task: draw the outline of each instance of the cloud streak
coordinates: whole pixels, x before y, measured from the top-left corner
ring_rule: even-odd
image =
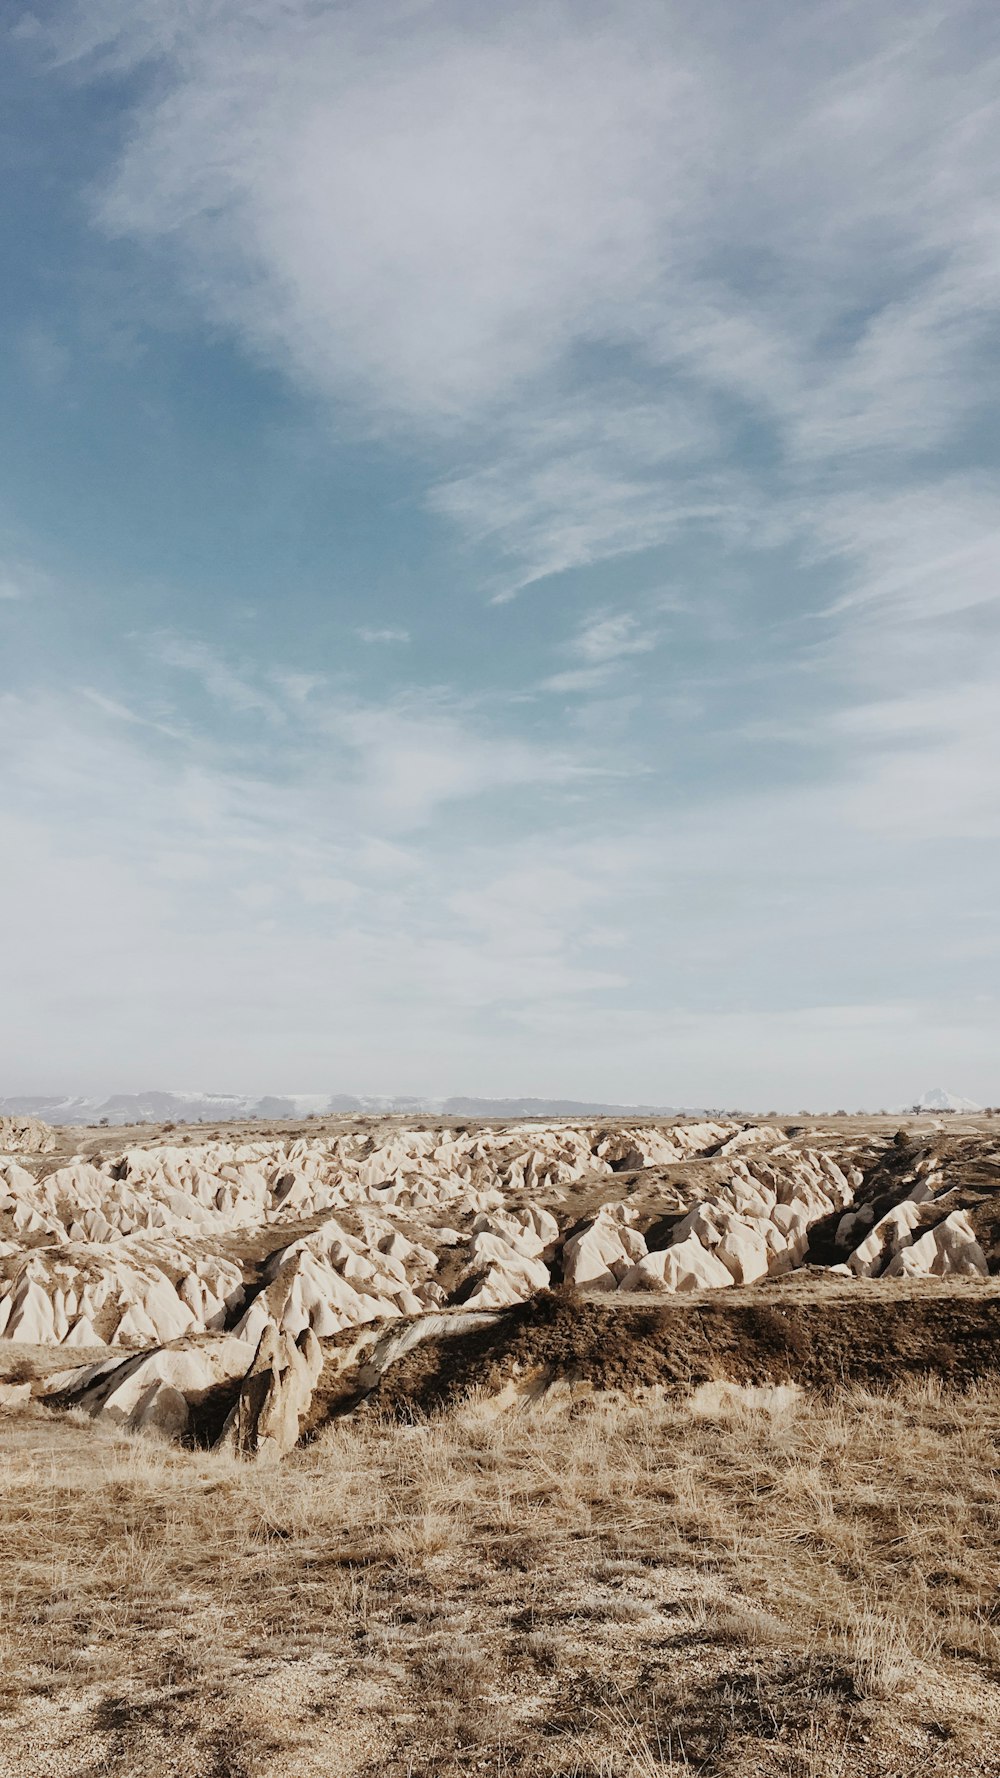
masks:
[[[0,742],[6,759],[0,815],[11,845],[4,887],[6,919],[36,934],[36,947],[10,960],[5,1005],[20,1034],[23,1091],[65,1069],[73,1085],[134,1082],[130,1009],[143,1005],[143,1074],[176,1069],[179,1025],[188,1069],[265,1089],[273,1080],[276,1036],[287,1083],[350,1089],[579,1091],[713,1100],[713,1080],[747,1100],[776,1068],[790,1097],[806,1103],[829,1083],[861,1102],[867,1077],[902,1098],[928,1050],[951,1059],[973,1091],[986,1085],[982,1030],[987,1000],[966,995],[1000,940],[989,880],[970,893],[970,872],[989,840],[944,793],[957,735],[979,741],[990,716],[984,700],[963,714],[940,701],[925,734],[918,709],[873,706],[842,739],[841,768],[822,801],[809,789],[765,787],[672,805],[663,786],[639,801],[624,780],[602,804],[578,796],[592,765],[584,745],[495,750],[485,714],[440,704],[304,706],[290,698],[264,774],[252,736],[216,735],[210,685],[181,742],[127,718],[117,699],[5,696],[0,702]],[[82,1009],[97,997],[107,1016],[83,1081],[77,1035]],[[923,751],[920,781],[900,800],[896,750],[916,740]],[[944,870],[920,877],[928,835],[949,847]],[[875,764],[858,780],[855,749],[876,738]],[[881,958],[872,968],[873,920]],[[40,986],[37,944],[48,958]]]
[[[495,552],[503,591],[613,555],[660,546],[689,526],[707,526],[751,543],[787,537],[808,556],[819,535],[853,580],[864,582],[868,561],[840,517],[876,487],[891,499],[975,416],[996,314],[998,61],[983,5],[831,9],[806,21],[794,8],[770,7],[752,35],[718,2],[698,10],[620,0],[612,10],[391,4],[316,9],[302,0],[246,7],[119,6],[109,0],[64,28],[63,55],[160,62],[159,96],[145,104],[100,207],[105,227],[166,248],[205,302],[256,350],[353,411],[355,425],[417,438],[446,466],[428,496],[473,542]],[[750,423],[762,434],[759,452],[733,448]]]
[[[981,1],[887,6],[616,0],[614,6],[393,0],[87,0],[30,39],[57,52],[47,77],[81,84],[113,74],[128,115],[87,202],[102,248],[145,266],[159,316],[183,317],[206,352],[221,336],[300,393],[316,458],[356,453],[372,519],[348,573],[336,632],[318,624],[298,652],[225,642],[225,620],[137,641],[129,619],[116,666],[57,677],[2,704],[11,923],[44,931],[53,959],[46,1027],[75,1029],[109,969],[203,1047],[188,1065],[226,1053],[243,1086],[269,1088],[268,1046],[279,1031],[301,1087],[566,1091],[624,1098],[713,1098],[713,1066],[740,1096],[781,1056],[792,1095],[812,1098],[832,1057],[848,1099],[894,1047],[887,1097],[905,1098],[939,1072],[922,1054],[969,1063],[956,1087],[990,1099],[983,1029],[996,1007],[1000,658],[995,448],[986,401],[996,369],[1000,68],[995,13]],[[472,640],[454,614],[464,585],[483,603]],[[80,918],[108,965],[73,958]],[[29,971],[18,964],[11,1006],[31,1009]],[[32,600],[9,600],[12,633]]]

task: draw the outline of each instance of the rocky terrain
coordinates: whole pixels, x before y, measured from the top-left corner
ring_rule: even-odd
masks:
[[[645,1305],[700,1305],[728,1291],[727,1325],[774,1302],[787,1326],[802,1288],[827,1305],[826,1318],[861,1315],[873,1279],[888,1304],[906,1283],[971,1284],[988,1339],[974,1347],[988,1369],[996,1324],[993,1276],[1000,1268],[1000,1140],[989,1117],[912,1118],[902,1129],[889,1120],[724,1120],[456,1122],[346,1117],[290,1126],[58,1132],[21,1115],[0,1122],[0,1348],[25,1353],[33,1392],[124,1426],[259,1456],[280,1456],[321,1422],[377,1392],[400,1394],[386,1379],[425,1346],[419,1370],[461,1372],[464,1387],[478,1386],[470,1352],[488,1364],[492,1388],[508,1386],[495,1357],[513,1327],[537,1330],[509,1362],[524,1376],[562,1382],[536,1303],[574,1305],[575,1345],[564,1367],[578,1383],[600,1374],[602,1358],[627,1327],[630,1359],[616,1371],[616,1387],[725,1378],[721,1355],[735,1340],[720,1332],[698,1375],[666,1359],[640,1331]],[[743,1379],[795,1376],[787,1356],[775,1371],[773,1343],[742,1325]],[[669,1341],[672,1351],[695,1350],[692,1321]],[[907,1368],[921,1369],[919,1340]]]
[[[961,1112],[899,1118],[485,1120],[371,1116],[183,1127],[49,1128],[18,1112],[0,1127],[0,1778],[465,1778],[678,1778],[1000,1778],[1000,1146],[993,1118]]]

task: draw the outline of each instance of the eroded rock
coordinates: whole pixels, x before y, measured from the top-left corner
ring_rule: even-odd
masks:
[[[24,1152],[0,1157],[0,1339],[103,1351],[99,1363],[78,1373],[72,1396],[125,1427],[191,1436],[206,1392],[239,1389],[226,1434],[227,1448],[271,1457],[295,1442],[323,1341],[412,1339],[411,1329],[436,1318],[497,1313],[533,1298],[559,1278],[586,1295],[690,1293],[752,1287],[820,1258],[831,1277],[983,1277],[994,1249],[982,1231],[982,1211],[961,1201],[942,1147],[880,1141],[702,1120],[670,1125],[513,1124],[453,1130],[361,1127],[282,1140],[155,1142],[108,1156],[70,1157],[56,1166]]]
[[[293,1448],[298,1440],[300,1420],[309,1406],[323,1363],[322,1348],[309,1327],[296,1338],[279,1332],[270,1323],[264,1329],[253,1360],[241,1384],[237,1399],[224,1425],[218,1447],[239,1456],[274,1462]]]

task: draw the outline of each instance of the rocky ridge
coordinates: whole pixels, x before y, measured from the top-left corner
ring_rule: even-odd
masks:
[[[324,1366],[345,1368],[398,1324],[397,1351],[466,1316],[491,1317],[557,1287],[616,1302],[755,1286],[819,1265],[833,1279],[985,1278],[1000,1267],[994,1208],[1000,1176],[1000,1147],[989,1129],[901,1135],[861,1128],[724,1121],[517,1123],[439,1127],[358,1120],[329,1132],[162,1136],[115,1152],[55,1153],[55,1137],[31,1120],[4,1120],[0,1139],[0,1342],[79,1351],[81,1363],[50,1378],[51,1393],[128,1426],[224,1444],[245,1455],[273,1455],[293,1445]]]

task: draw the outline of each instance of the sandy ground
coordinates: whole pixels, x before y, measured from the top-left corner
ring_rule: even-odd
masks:
[[[854,1390],[637,1405],[599,1398],[572,1410],[500,1412],[485,1398],[405,1426],[374,1413],[336,1424],[273,1471],[114,1435],[100,1426],[29,1406],[0,1421],[1,1775],[209,1778],[418,1778],[474,1772],[595,1778],[666,1773],[873,1778],[1000,1773],[1000,1463],[1000,1391],[993,1385],[950,1394],[932,1380],[891,1394]]]

